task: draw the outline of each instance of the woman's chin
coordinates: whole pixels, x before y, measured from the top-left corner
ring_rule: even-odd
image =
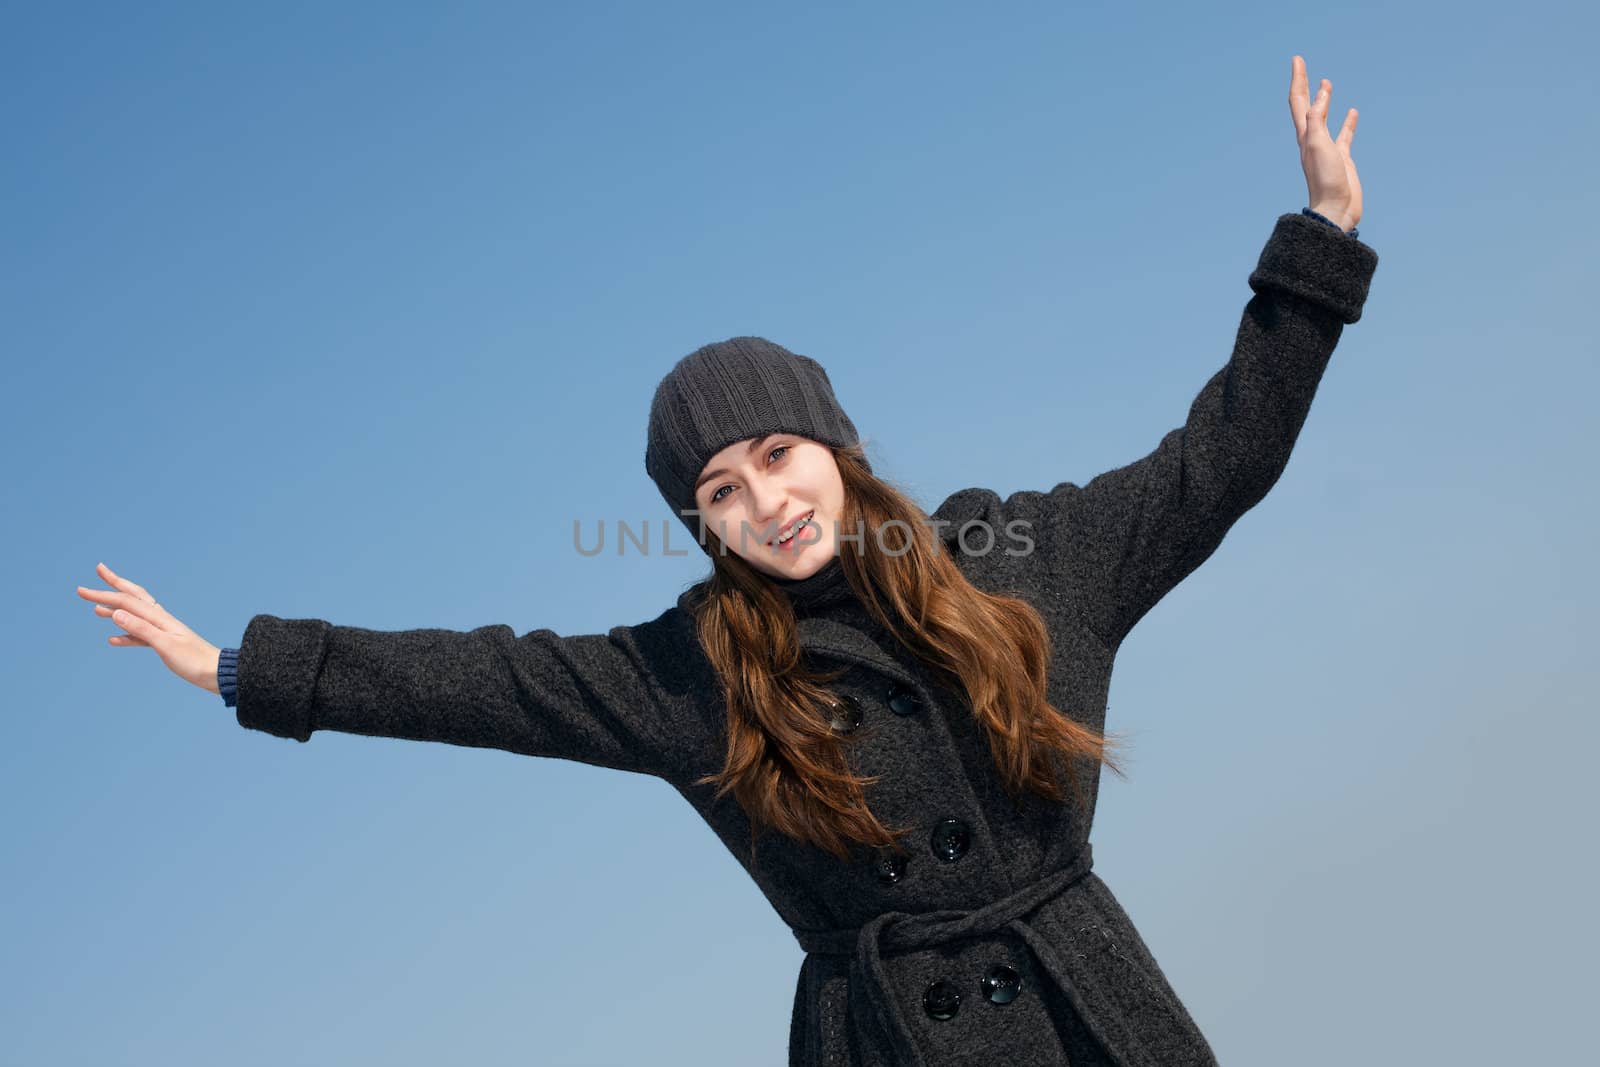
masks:
[[[826,545],[815,543],[770,552],[763,560],[764,565],[760,568],[777,577],[796,580],[811,576],[821,570],[831,558]]]

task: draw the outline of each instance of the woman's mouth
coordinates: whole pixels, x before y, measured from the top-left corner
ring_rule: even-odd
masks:
[[[794,524],[786,534],[782,535],[771,544],[777,551],[796,551],[811,541],[801,541],[799,535],[811,524],[814,514],[814,508]]]

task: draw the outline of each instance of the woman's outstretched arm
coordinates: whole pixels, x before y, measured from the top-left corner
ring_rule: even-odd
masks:
[[[384,631],[258,613],[248,623],[237,653],[236,717],[241,726],[304,742],[319,730],[494,748],[667,777],[677,772],[694,742],[692,724],[683,721],[683,711],[696,705],[682,698],[700,681],[684,677],[694,661],[683,642],[692,636],[684,613],[671,608],[655,620],[598,634],[564,636],[539,628],[518,637],[508,625],[490,625],[467,631],[436,629]],[[113,645],[153,648],[174,673],[211,693],[221,693],[221,650],[195,635],[142,588],[102,566],[101,575],[115,591],[78,588],[81,595],[128,632],[111,638]]]
[[[1151,453],[1126,466],[1098,475],[1081,488],[1069,482],[1058,485],[1034,504],[1046,557],[1080,593],[1086,618],[1113,650],[1156,603],[1214,553],[1234,523],[1265,497],[1284,471],[1344,325],[1357,321],[1378,256],[1366,245],[1302,214],[1281,215],[1248,283],[1256,295],[1245,306],[1229,361],[1208,380],[1191,404],[1185,424],[1167,433]]]
[[[1337,143],[1327,136],[1327,87],[1309,103],[1302,59],[1294,56],[1290,100],[1313,209],[1336,225],[1303,213],[1281,215],[1247,283],[1256,294],[1245,306],[1230,359],[1200,390],[1183,425],[1169,432],[1148,456],[1079,485],[1064,481],[1048,491],[1023,490],[1002,501],[992,490],[966,489],[950,496],[936,513],[954,524],[980,518],[999,530],[1020,519],[1035,542],[1029,567],[1041,589],[1072,601],[1072,616],[1083,621],[1107,647],[1115,650],[1135,624],[1166,594],[1216,550],[1229,528],[1268,493],[1284,470],[1319,383],[1344,326],[1359,320],[1378,258],[1374,250],[1343,230],[1360,220],[1361,192],[1348,152],[1356,115],[1351,109]]]

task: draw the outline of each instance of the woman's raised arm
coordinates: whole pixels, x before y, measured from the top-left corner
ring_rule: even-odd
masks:
[[[1164,595],[1214,553],[1232,524],[1264,497],[1284,470],[1324,372],[1345,325],[1358,322],[1379,258],[1352,233],[1363,211],[1361,188],[1349,151],[1358,116],[1351,108],[1335,141],[1325,126],[1332,85],[1325,78],[1316,99],[1310,99],[1303,58],[1292,58],[1289,103],[1313,212],[1280,215],[1247,283],[1256,295],[1246,303],[1229,361],[1211,377],[1192,402],[1185,423],[1167,433],[1152,453],[1083,484],[1061,482],[1048,491],[1022,490],[1002,501],[991,489],[965,489],[951,495],[934,514],[954,525],[979,518],[998,530],[1020,521],[1033,533],[1031,573],[1041,588],[1073,601],[1073,612],[1112,650]]]
[[[1246,304],[1229,361],[1209,379],[1191,404],[1185,424],[1167,433],[1153,451],[1132,463],[1096,476],[1083,486],[1063,481],[1047,491],[1021,489],[1003,500],[992,489],[970,488],[953,493],[934,514],[953,528],[977,519],[1000,531],[1020,522],[1033,543],[1025,569],[1031,585],[1071,603],[1070,617],[1080,619],[1108,649],[1115,650],[1135,624],[1170,590],[1214,553],[1233,523],[1263,498],[1283,472],[1344,324],[1357,321],[1378,256],[1365,243],[1298,212],[1280,216],[1249,282],[1256,295]]]
[[[686,771],[697,737],[693,719],[704,705],[695,699],[706,679],[694,673],[692,619],[675,606],[651,621],[598,634],[563,636],[542,628],[517,637],[508,625],[490,625],[467,631],[436,629],[382,631],[258,613],[249,621],[238,650],[236,717],[241,726],[304,742],[317,730],[440,742],[570,760],[667,778]],[[101,566],[101,574],[116,591],[79,588],[79,593],[129,633],[111,637],[113,645],[152,648],[175,674],[215,694],[220,650],[193,633],[142,588]]]

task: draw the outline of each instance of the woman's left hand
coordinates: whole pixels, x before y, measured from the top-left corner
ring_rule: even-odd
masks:
[[[1357,109],[1349,108],[1337,139],[1330,138],[1327,127],[1332,82],[1322,78],[1318,96],[1313,101],[1309,96],[1307,75],[1303,57],[1296,54],[1293,58],[1289,102],[1307,182],[1310,208],[1331,219],[1347,231],[1359,223],[1362,213],[1362,190],[1350,149],[1358,118]]]

